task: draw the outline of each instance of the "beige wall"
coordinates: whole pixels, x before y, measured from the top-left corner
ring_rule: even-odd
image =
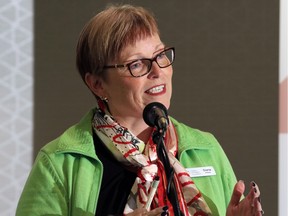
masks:
[[[223,146],[235,170],[237,177],[248,182],[253,180],[260,184],[265,215],[276,215],[277,210],[278,140],[278,8],[278,1],[261,0],[225,1],[215,1],[211,0],[201,1],[139,1],[132,2],[153,10],[159,22],[163,40],[169,45],[176,47],[176,61],[174,67],[174,84],[172,104],[169,114],[193,127],[212,132]],[[35,129],[34,141],[35,145],[35,153],[46,143],[60,134],[69,126],[78,121],[85,112],[94,105],[94,100],[80,79],[75,67],[75,47],[78,35],[85,22],[93,15],[104,7],[104,1],[62,1],[51,0],[47,1],[35,1],[35,105],[34,109]]]

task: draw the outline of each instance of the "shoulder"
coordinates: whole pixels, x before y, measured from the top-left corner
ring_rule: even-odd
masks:
[[[79,167],[81,162],[81,169],[93,169],[93,166],[91,166],[97,159],[94,146],[92,132],[91,121],[92,115],[91,111],[87,114],[76,124],[67,129],[64,133],[57,138],[47,144],[41,149],[36,158],[32,169],[36,174],[43,173],[43,175],[47,176],[51,175],[55,181],[62,182],[65,177],[73,173],[74,167]]]
[[[58,137],[47,144],[39,151],[47,155],[56,155],[65,153],[72,153],[83,154],[91,157],[95,157],[95,153],[93,141],[92,128],[91,123],[93,115],[93,110],[90,110],[79,122],[74,125],[70,127],[65,131]]]
[[[206,149],[212,148],[219,145],[219,144],[214,135],[209,132],[208,132],[193,128],[185,124],[180,122],[175,119],[170,117],[171,120],[176,130],[178,138],[178,141],[180,146],[179,147],[185,148],[189,147],[190,148]]]

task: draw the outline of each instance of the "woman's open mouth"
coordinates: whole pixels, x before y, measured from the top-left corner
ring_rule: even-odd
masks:
[[[157,95],[162,94],[166,92],[166,88],[164,84],[156,86],[154,86],[154,87],[147,90],[144,92],[150,95]]]

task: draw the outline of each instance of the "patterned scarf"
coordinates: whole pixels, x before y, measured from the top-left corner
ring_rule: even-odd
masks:
[[[166,192],[167,188],[166,176],[162,162],[157,158],[156,146],[150,138],[147,144],[138,138],[130,131],[116,122],[106,108],[105,104],[99,100],[98,103],[99,108],[96,110],[92,124],[95,132],[115,158],[129,168],[136,170],[137,176],[128,198],[126,206],[124,210],[124,214],[128,214],[138,208],[144,208],[147,201],[148,196],[153,181],[156,176],[159,176],[160,182],[151,205],[148,210],[153,209],[159,206],[169,206],[169,215],[174,215],[172,206],[168,199]],[[180,209],[184,214],[186,216],[207,215],[211,215],[211,212],[204,199],[189,175],[179,162],[175,157],[177,153],[177,135],[174,127],[171,122],[165,136],[165,144],[171,165],[175,169],[175,174],[174,174]]]

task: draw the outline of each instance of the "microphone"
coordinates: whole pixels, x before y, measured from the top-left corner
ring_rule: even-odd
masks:
[[[166,131],[167,127],[169,123],[167,108],[162,104],[158,102],[152,102],[145,107],[143,111],[143,118],[146,124],[152,127],[157,127],[157,129],[161,130]]]
[[[157,153],[159,159],[163,164],[166,175],[167,196],[173,207],[174,215],[177,216],[181,216],[185,215],[181,212],[179,204],[178,197],[176,189],[176,185],[174,177],[174,170],[170,163],[169,157],[165,147],[164,138],[163,140],[169,121],[166,107],[162,104],[158,102],[152,102],[145,107],[143,111],[143,118],[146,124],[152,127],[156,127],[158,131],[154,131],[153,136],[153,141],[156,145]]]

